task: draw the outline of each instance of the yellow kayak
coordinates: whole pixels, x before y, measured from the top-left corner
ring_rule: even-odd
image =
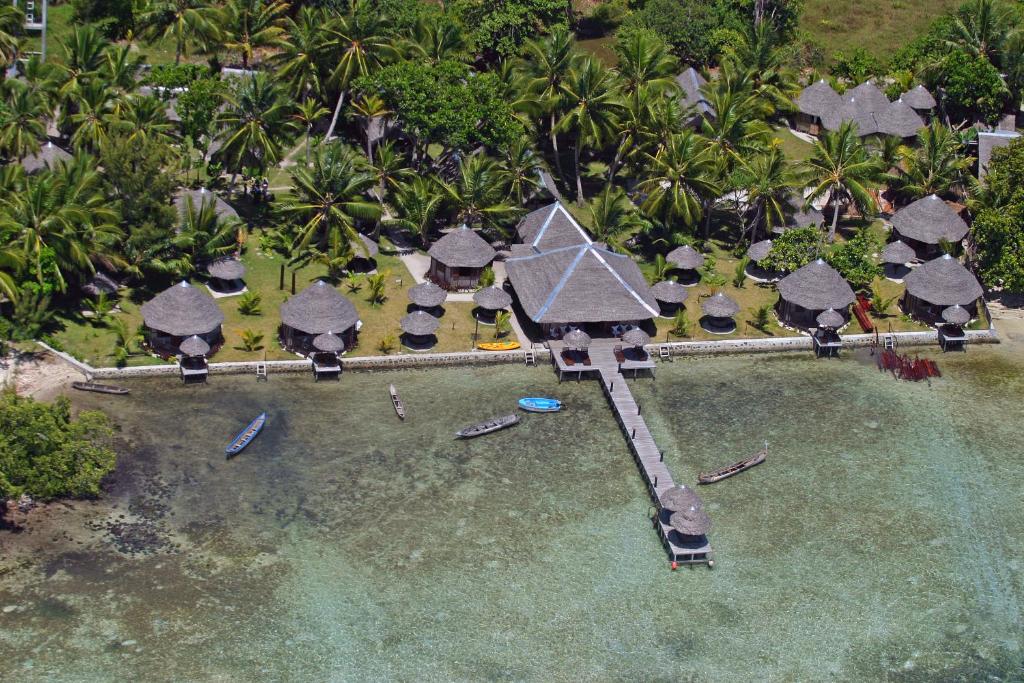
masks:
[[[477,345],[479,349],[487,351],[507,351],[520,348],[519,342],[515,341],[505,341],[503,342],[484,342]]]

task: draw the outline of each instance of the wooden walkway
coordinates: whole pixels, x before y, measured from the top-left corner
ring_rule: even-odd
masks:
[[[660,506],[660,495],[675,485],[673,478],[664,461],[663,454],[657,445],[642,415],[642,407],[636,403],[625,377],[620,371],[641,369],[618,364],[612,349],[617,344],[594,340],[589,350],[591,365],[583,367],[575,365],[568,370],[581,373],[598,372],[603,392],[611,405],[655,506]],[[673,528],[656,516],[653,521],[671,561],[683,564],[712,563],[712,553],[710,544],[706,542],[698,543],[685,542]],[[557,342],[551,342],[553,364],[562,375],[561,353],[563,346]],[[650,369],[653,375],[654,362],[648,360],[637,363],[644,369]]]

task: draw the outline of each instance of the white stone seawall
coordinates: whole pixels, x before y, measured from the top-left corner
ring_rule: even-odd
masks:
[[[525,363],[524,349],[503,352],[463,352],[411,354],[342,358],[342,371],[353,370],[367,371],[406,368],[447,367],[474,365]],[[776,338],[744,339],[651,343],[646,348],[655,357],[660,347],[667,347],[672,356],[762,353],[789,351],[813,351],[812,339],[808,336],[789,336]],[[57,351],[43,342],[36,342],[43,348],[73,366],[89,379],[109,379],[179,375],[178,365],[172,364],[116,368],[94,368],[66,353]],[[214,362],[209,364],[210,375],[255,374],[258,365],[266,365],[268,374],[311,372],[311,361],[302,359],[279,361]],[[901,346],[925,346],[939,344],[937,331],[891,333]],[[842,336],[844,348],[860,348],[872,346],[876,339],[874,334],[851,334]],[[967,343],[999,343],[995,328],[987,330],[966,330]],[[551,356],[547,348],[535,348],[534,352],[538,362]]]

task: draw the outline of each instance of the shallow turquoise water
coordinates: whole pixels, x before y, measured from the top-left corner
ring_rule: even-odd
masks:
[[[819,361],[796,355],[687,360],[659,366],[658,379],[630,382],[676,479],[692,483],[698,471],[736,460],[769,439],[772,453],[766,465],[702,490],[713,518],[716,567],[671,571],[647,517],[650,500],[596,383],[558,383],[550,369],[513,367],[347,375],[338,383],[312,384],[308,378],[216,378],[208,387],[182,387],[166,380],[136,383],[131,401],[89,395],[80,402],[115,409],[131,450],[116,477],[108,500],[61,513],[49,526],[1,538],[0,608],[0,655],[19,680],[480,680],[983,680],[1020,678],[1024,460],[1019,453],[1024,380],[1010,346],[939,358],[947,376],[929,386],[896,382],[863,360]],[[559,415],[528,416],[513,430],[465,443],[450,438],[461,425],[511,410],[519,395],[558,395],[570,408]],[[263,408],[271,415],[266,432],[234,462],[220,456],[224,440]],[[411,414],[405,424],[394,418],[385,387],[396,383]],[[124,553],[125,540],[141,538],[146,552]],[[93,535],[78,528],[83,520],[99,528]]]

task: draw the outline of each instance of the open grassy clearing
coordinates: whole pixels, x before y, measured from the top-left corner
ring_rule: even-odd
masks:
[[[861,0],[857,2],[836,2],[832,0],[806,0],[801,20],[801,27],[820,43],[829,58],[836,51],[849,52],[861,46],[876,57],[886,58],[925,30],[932,20],[962,4],[962,0]]]

